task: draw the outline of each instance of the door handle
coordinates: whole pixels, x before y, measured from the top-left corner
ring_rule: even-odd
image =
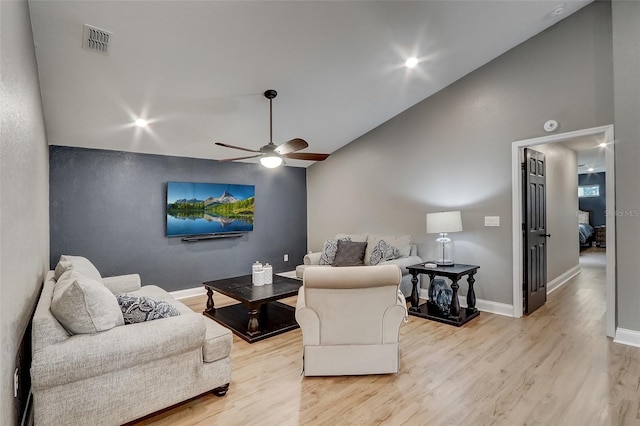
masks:
[[[546,238],[550,238],[551,236],[551,234],[542,234],[540,235]]]

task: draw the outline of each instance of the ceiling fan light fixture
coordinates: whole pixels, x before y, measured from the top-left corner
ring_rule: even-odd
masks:
[[[260,158],[260,163],[265,167],[270,168],[274,168],[279,167],[282,163],[283,161],[281,157],[277,155],[265,155]]]

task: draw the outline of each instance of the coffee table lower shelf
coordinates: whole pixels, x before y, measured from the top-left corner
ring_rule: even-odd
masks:
[[[204,314],[224,326],[228,328],[235,334],[244,340],[250,343],[256,342],[300,327],[295,318],[295,307],[275,301],[260,305],[259,322],[259,330],[254,333],[249,333],[248,328],[249,317],[248,310],[242,303],[235,304],[211,310],[205,310]]]
[[[418,306],[417,311],[409,307],[408,313],[411,315],[459,327],[463,325],[480,314],[480,311],[476,309],[460,308],[460,314],[458,318],[444,315],[436,308],[426,302]]]

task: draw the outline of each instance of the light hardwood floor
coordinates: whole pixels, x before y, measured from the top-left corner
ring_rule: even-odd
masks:
[[[463,327],[458,328],[414,317],[401,326],[400,348],[400,373],[396,375],[349,377],[306,378],[301,375],[301,331],[297,330],[250,345],[234,336],[232,381],[228,394],[221,398],[208,394],[136,423],[143,425],[500,425],[640,425],[640,349],[616,344],[605,336],[604,266],[595,253],[582,253],[582,272],[568,283],[549,295],[546,305],[528,317],[517,319],[484,313]],[[205,297],[189,299],[188,303],[196,312],[204,309]],[[230,303],[229,299],[216,297],[216,304]]]

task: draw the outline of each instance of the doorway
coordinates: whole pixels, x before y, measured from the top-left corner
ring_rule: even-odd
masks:
[[[521,166],[524,148],[530,146],[565,142],[573,139],[593,136],[600,137],[607,144],[605,148],[605,160],[607,176],[606,183],[606,203],[608,212],[615,212],[615,206],[614,129],[612,125],[604,126],[512,142],[512,195],[513,257],[513,316],[517,318],[523,316],[523,290],[522,286],[523,274],[523,239],[521,227],[522,223],[522,183]],[[616,292],[615,271],[615,214],[606,214],[606,221],[607,232],[606,237],[606,335],[614,338],[616,325],[616,305],[615,296]]]

